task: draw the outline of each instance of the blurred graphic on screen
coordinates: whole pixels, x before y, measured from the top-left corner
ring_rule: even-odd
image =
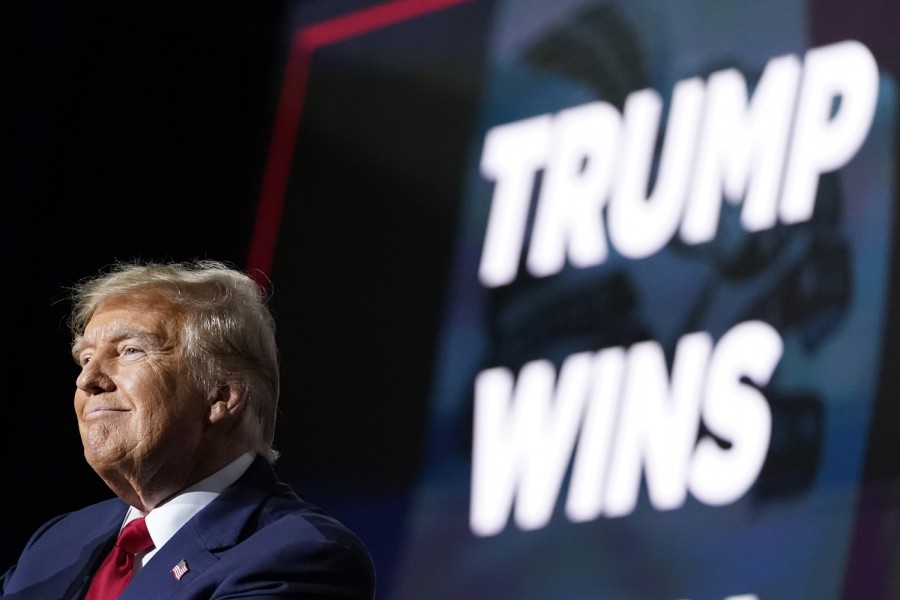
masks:
[[[427,462],[415,492],[394,595],[399,599],[428,598],[609,599],[839,598],[851,546],[858,490],[881,363],[893,208],[895,87],[864,42],[851,39],[818,43],[808,35],[804,2],[499,2],[492,21],[487,80],[468,150],[466,179],[429,413]]]

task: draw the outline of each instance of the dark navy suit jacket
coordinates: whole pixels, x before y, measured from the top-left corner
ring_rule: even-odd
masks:
[[[369,600],[374,597],[374,569],[371,557],[362,542],[345,527],[318,508],[301,500],[280,480],[266,460],[258,457],[245,474],[190,520],[147,562],[120,596],[121,600],[280,599],[289,598]],[[56,518],[42,526],[30,539],[17,564],[0,577],[0,597],[18,600],[76,600],[84,597],[94,571],[112,547],[128,507],[117,497]],[[172,571],[179,564],[188,567],[179,580]]]

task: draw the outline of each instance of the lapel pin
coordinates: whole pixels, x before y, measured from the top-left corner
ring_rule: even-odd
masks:
[[[176,581],[180,581],[183,576],[189,571],[188,563],[183,559],[171,569],[171,571]]]

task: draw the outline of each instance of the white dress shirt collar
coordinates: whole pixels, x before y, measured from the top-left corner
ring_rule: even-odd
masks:
[[[218,471],[177,494],[163,504],[150,511],[144,519],[155,547],[144,555],[135,564],[135,573],[166,543],[171,539],[180,528],[231,485],[248,469],[256,456],[252,451],[244,454]],[[134,507],[130,507],[123,522],[123,526],[132,520],[141,516],[141,512]]]

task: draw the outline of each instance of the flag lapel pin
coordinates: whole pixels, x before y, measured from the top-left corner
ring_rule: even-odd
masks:
[[[189,567],[185,560],[182,560],[171,569],[171,571],[175,579],[178,581],[189,571]]]

